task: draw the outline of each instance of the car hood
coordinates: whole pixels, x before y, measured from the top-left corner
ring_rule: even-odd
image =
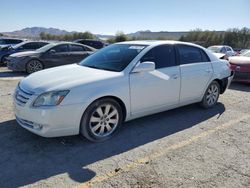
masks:
[[[235,57],[231,57],[230,56],[229,61],[231,64],[240,65],[249,65],[250,67],[250,57],[238,56],[233,56]]]
[[[39,53],[35,51],[24,51],[26,52],[21,52],[15,53],[11,55],[9,56],[13,58],[19,57],[30,56],[38,55]]]
[[[89,84],[95,82],[118,77],[124,74],[120,72],[115,72],[102,70],[81,66],[77,64],[70,64],[72,65],[67,65],[48,69],[44,70],[34,73],[23,79],[20,83],[20,87],[25,90],[34,93],[38,94],[49,91],[58,90],[70,89],[84,84]]]

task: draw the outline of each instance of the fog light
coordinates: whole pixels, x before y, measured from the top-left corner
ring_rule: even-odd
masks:
[[[33,124],[33,128],[37,130],[41,130],[43,127],[43,125],[35,123]]]

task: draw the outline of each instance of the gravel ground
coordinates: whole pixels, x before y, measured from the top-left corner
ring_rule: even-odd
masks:
[[[196,104],[161,113],[132,121],[125,124],[117,135],[104,143],[91,143],[79,136],[52,138],[43,138],[35,135],[23,129],[15,122],[12,107],[12,95],[15,87],[20,79],[26,75],[9,72],[6,68],[0,68],[0,178],[0,187],[80,187],[180,187],[250,187],[250,85],[233,83],[225,94],[221,95],[217,106],[212,109],[204,110]]]

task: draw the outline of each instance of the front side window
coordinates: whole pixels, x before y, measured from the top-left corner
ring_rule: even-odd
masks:
[[[98,51],[92,55],[84,59],[80,64],[80,65],[93,68],[107,70],[119,72],[125,69],[130,62],[146,47],[145,45],[119,44],[114,44],[109,46]]]
[[[178,45],[178,49],[179,55],[180,64],[188,64],[195,63],[206,62],[210,61],[206,55],[205,52],[200,49],[196,47],[185,45]]]
[[[157,69],[158,69],[166,67],[176,66],[175,55],[175,51],[173,45],[161,45],[163,46],[159,46],[155,47],[145,54],[141,60],[141,62],[150,61],[155,63],[156,70]]]
[[[226,48],[224,47],[222,47],[220,51],[222,53],[226,53]]]
[[[66,45],[59,45],[55,47],[50,50],[54,50],[56,52],[54,53],[59,53],[68,52],[68,46]]]

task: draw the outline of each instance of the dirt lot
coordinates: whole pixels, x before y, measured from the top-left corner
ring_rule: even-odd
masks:
[[[0,68],[0,187],[18,187],[22,186],[31,187],[101,187],[208,187],[250,187],[250,85],[233,83],[224,95],[220,96],[218,105],[214,109],[204,110],[195,104],[132,121],[125,124],[119,133],[112,139],[103,143],[93,144],[78,136],[55,138],[48,139],[37,136],[20,127],[15,121],[12,109],[12,94],[17,83],[25,75],[8,72],[6,68]]]

